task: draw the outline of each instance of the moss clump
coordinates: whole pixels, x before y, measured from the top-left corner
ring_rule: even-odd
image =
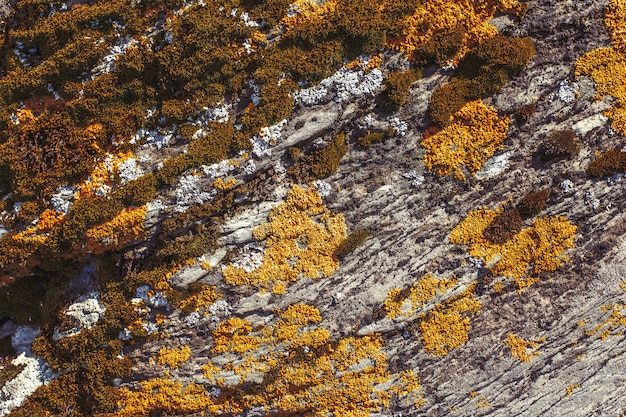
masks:
[[[567,130],[553,131],[546,136],[541,146],[540,151],[542,160],[547,161],[562,158],[570,158],[577,155],[580,151],[580,143],[574,131],[569,129]]]
[[[485,237],[492,242],[498,244],[502,244],[508,241],[517,233],[521,230],[523,224],[523,220],[518,210],[513,209],[505,211],[496,216],[490,224],[485,229],[483,233]]]
[[[369,236],[369,232],[363,229],[359,229],[352,232],[347,236],[345,240],[341,242],[335,250],[335,256],[340,259],[342,259],[346,256],[351,253],[357,248],[362,245]]]
[[[451,121],[452,115],[462,108],[468,102],[490,96],[499,90],[525,67],[535,52],[531,38],[512,38],[497,34],[485,40],[467,55],[460,63],[455,77],[450,82],[439,87],[433,92],[429,104],[429,112],[431,121],[435,126],[446,127]]]
[[[593,177],[601,177],[610,176],[617,173],[622,173],[626,172],[626,153],[618,148],[614,148],[598,155],[595,160],[590,163],[587,169],[587,174]]]
[[[381,132],[372,132],[368,131],[365,135],[357,138],[357,143],[364,148],[370,148],[373,144],[380,143],[393,136],[393,129],[388,129]]]
[[[406,102],[411,86],[421,75],[419,71],[415,70],[407,70],[409,71],[397,72],[392,72],[386,75],[384,82],[385,89],[381,96],[382,101],[381,104],[384,111],[391,113],[400,109]]]
[[[543,210],[550,196],[550,189],[546,188],[535,192],[532,192],[524,196],[519,202],[516,209],[524,219],[528,219],[537,215]]]
[[[528,122],[536,110],[536,106],[535,102],[530,104],[522,106],[515,111],[513,115],[514,119],[516,120],[518,124],[522,125]]]
[[[316,179],[323,179],[337,172],[341,160],[347,152],[346,138],[344,134],[338,134],[333,136],[326,147],[312,154],[310,166],[310,174]]]

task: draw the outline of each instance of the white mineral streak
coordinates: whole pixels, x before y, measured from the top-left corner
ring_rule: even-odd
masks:
[[[364,72],[363,70],[353,71],[343,67],[330,77],[323,80],[317,85],[312,87],[300,90],[293,93],[296,102],[305,106],[309,106],[319,104],[323,104],[333,101],[340,103],[347,101],[355,97],[362,96],[371,96],[376,94],[381,88],[383,81],[383,73],[377,68]]]
[[[609,119],[601,113],[598,113],[594,115],[584,119],[572,125],[572,129],[582,136],[583,136],[590,131],[598,127],[604,126]]]
[[[389,120],[391,126],[394,131],[394,134],[401,137],[405,136],[407,131],[408,131],[408,126],[406,122],[401,120],[396,117],[394,117]]]
[[[89,329],[93,328],[104,314],[107,308],[100,303],[100,302],[98,293],[92,293],[80,298],[68,307],[64,314],[74,319],[76,326],[66,331],[60,331],[56,328],[53,335],[53,340],[57,341],[63,338],[78,334],[83,329]]]
[[[14,378],[6,383],[0,390],[0,416],[4,416],[23,403],[38,387],[51,381],[55,376],[48,365],[41,358],[34,358],[32,353],[30,347],[34,339],[39,333],[39,328],[30,326],[19,326],[13,335],[11,341],[18,357],[11,362],[16,366],[24,366],[24,369]]]
[[[403,177],[411,181],[411,186],[415,188],[417,188],[421,186],[425,180],[424,176],[420,174],[419,174],[414,170],[413,170],[406,173],[402,174]]]

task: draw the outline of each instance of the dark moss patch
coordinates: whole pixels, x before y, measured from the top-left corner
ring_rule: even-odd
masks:
[[[516,209],[524,219],[528,219],[537,215],[544,209],[548,200],[550,196],[550,189],[543,189],[538,191],[529,193],[522,198],[517,205]]]
[[[587,169],[587,175],[594,177],[603,177],[626,172],[626,153],[619,148],[615,148],[602,153],[593,161],[589,165]]]
[[[498,244],[503,244],[510,240],[515,234],[521,230],[523,224],[523,220],[520,214],[517,210],[506,210],[496,217],[495,217],[489,226],[484,230],[483,235],[492,242]]]
[[[397,111],[405,104],[409,94],[411,85],[421,76],[420,71],[416,70],[408,70],[410,71],[396,72],[392,72],[386,75],[384,82],[385,88],[381,96],[381,106],[384,111],[391,113]]]
[[[364,148],[370,148],[373,144],[380,143],[389,138],[393,136],[393,129],[388,129],[381,132],[372,132],[368,131],[365,135],[357,138],[357,143]]]
[[[349,234],[343,242],[342,241],[335,251],[335,255],[338,259],[342,259],[351,253],[357,248],[362,245],[369,236],[369,231],[362,229],[358,229]]]
[[[563,158],[570,158],[577,155],[580,151],[580,142],[574,131],[569,129],[565,130],[554,131],[548,134],[541,145],[540,152],[542,160],[546,161]]]

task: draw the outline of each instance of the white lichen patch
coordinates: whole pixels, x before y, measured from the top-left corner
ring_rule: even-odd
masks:
[[[102,317],[106,311],[106,307],[100,303],[99,296],[97,293],[92,293],[80,298],[69,306],[64,313],[67,316],[71,318],[75,325],[75,326],[68,330],[62,331],[55,329],[53,336],[53,340],[57,341],[63,338],[73,336],[78,334],[84,329],[92,329]]]
[[[331,76],[321,81],[318,85],[297,91],[293,93],[296,103],[306,106],[329,103],[331,101],[342,103],[359,96],[371,96],[377,94],[382,87],[383,81],[383,73],[377,68],[367,71],[360,69],[356,71],[348,69],[344,66]]]
[[[119,164],[118,168],[118,172],[122,185],[129,181],[136,179],[145,173],[143,169],[137,164],[137,160],[132,157],[124,160]]]
[[[135,297],[130,301],[134,304],[138,304],[142,302],[148,307],[157,308],[163,308],[170,309],[170,305],[163,292],[159,291],[152,291],[149,286],[145,285],[137,288]]]
[[[491,178],[501,174],[508,168],[509,163],[510,159],[513,154],[513,151],[509,151],[499,155],[495,156],[487,160],[483,166],[480,170],[476,172],[475,177],[480,180]]]
[[[50,200],[52,205],[53,209],[59,213],[67,214],[75,197],[77,191],[76,189],[66,185],[59,188],[58,192],[52,195]]]
[[[264,127],[260,129],[259,134],[251,139],[252,147],[252,153],[259,158],[266,156],[271,156],[271,148],[276,145],[281,136],[282,129],[288,121],[283,120],[269,127]]]
[[[401,120],[396,117],[392,117],[389,121],[391,127],[394,131],[395,136],[401,136],[401,137],[405,136],[407,131],[408,131],[408,124],[404,121]]]
[[[576,84],[572,84],[567,80],[562,80],[559,85],[557,95],[559,99],[565,103],[569,103],[575,100],[577,97],[578,92]]]
[[[314,182],[314,185],[322,197],[326,197],[330,195],[332,190],[332,186],[328,183],[322,180],[318,180]]]
[[[410,171],[402,174],[403,177],[411,181],[411,186],[415,188],[418,188],[424,183],[425,179],[423,175],[419,174],[414,170]]]
[[[33,357],[30,347],[34,339],[39,333],[39,327],[23,326],[19,326],[12,337],[11,342],[18,356],[12,362],[13,365],[23,367],[23,369],[16,377],[11,380],[6,382],[0,390],[0,416],[3,416],[11,412],[14,408],[18,407],[40,386],[49,382],[56,376],[47,364],[42,359]]]

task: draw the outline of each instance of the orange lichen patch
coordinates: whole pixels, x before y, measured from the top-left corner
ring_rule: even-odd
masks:
[[[433,135],[423,138],[421,143],[427,150],[424,159],[426,167],[430,170],[434,169],[436,174],[442,176],[453,174],[456,179],[465,179],[465,174],[462,170],[466,169],[472,175],[482,167],[486,160],[502,147],[502,143],[506,137],[510,121],[509,117],[499,117],[496,109],[485,105],[480,99],[465,104],[459,111],[452,116],[451,123],[442,130]]]
[[[142,382],[140,391],[132,391],[125,389],[120,389],[123,399],[119,401],[120,410],[111,415],[118,417],[125,417],[148,416],[152,410],[158,410],[162,412],[175,414],[182,413],[207,412],[211,414],[217,413],[222,407],[216,406],[212,399],[201,384],[190,383],[185,386],[180,382],[157,378]]]
[[[146,219],[147,207],[145,206],[134,208],[128,208],[124,210],[113,219],[100,225],[93,227],[86,232],[87,240],[87,249],[97,254],[122,247],[132,242],[138,241],[146,236],[146,232],[143,226],[143,221]]]
[[[232,285],[249,285],[264,288],[274,288],[278,291],[283,291],[283,287],[275,284],[294,282],[302,277],[319,278],[331,276],[339,265],[333,254],[346,236],[346,227],[343,215],[331,213],[324,205],[318,192],[312,188],[308,190],[294,186],[287,196],[286,201],[273,209],[268,218],[268,222],[261,225],[253,231],[255,238],[265,243],[265,250],[261,266],[249,272],[233,265],[229,265],[222,270],[226,282]]]
[[[576,229],[565,217],[559,216],[538,218],[531,226],[521,230],[508,241],[502,244],[497,244],[490,241],[483,235],[484,230],[498,214],[502,212],[502,208],[492,210],[481,208],[473,211],[458,225],[452,231],[449,238],[451,243],[469,245],[468,251],[471,256],[481,259],[483,263],[489,267],[494,274],[503,276],[514,280],[519,291],[538,280],[541,272],[553,272],[568,260],[565,250],[573,247]]]
[[[171,349],[168,349],[164,347],[161,348],[158,353],[157,364],[161,366],[167,365],[171,368],[178,368],[181,364],[189,359],[191,354],[191,351],[189,347],[184,345],[179,347]]]
[[[387,369],[386,357],[382,350],[382,340],[377,334],[361,337],[348,337],[334,342],[330,340],[328,330],[315,326],[323,320],[317,308],[303,304],[294,304],[279,314],[276,322],[265,326],[256,333],[257,348],[249,350],[247,341],[243,350],[239,344],[220,343],[222,353],[236,356],[241,359],[221,367],[210,361],[202,367],[205,376],[215,384],[221,385],[225,380],[219,376],[229,371],[241,376],[240,385],[252,371],[263,376],[262,389],[254,389],[241,396],[239,404],[229,403],[230,407],[241,409],[263,406],[268,414],[278,412],[293,415],[303,413],[307,415],[367,416],[388,406],[392,394],[408,399],[418,406],[422,404],[419,377],[410,370],[394,376]],[[246,320],[237,319],[237,328],[248,334],[254,333]],[[214,340],[223,338],[224,333],[217,330],[214,334]]]
[[[517,359],[525,362],[529,362],[540,353],[536,350],[538,349],[540,343],[543,343],[547,340],[544,338],[533,340],[526,340],[512,333],[510,333],[504,343],[509,346],[512,356]]]
[[[626,326],[626,316],[622,314],[622,311],[626,309],[626,304],[616,304],[610,304],[605,306],[601,306],[601,310],[604,312],[610,311],[611,313],[605,320],[592,329],[585,332],[589,337],[599,333],[602,340],[606,339],[609,335],[621,335],[623,331],[617,330],[621,326]],[[581,321],[579,326],[583,326],[585,323]]]
[[[426,274],[420,279],[418,283],[411,287],[408,293],[399,289],[394,289],[389,292],[384,302],[384,308],[387,313],[387,317],[393,320],[398,316],[408,318],[424,307],[425,303],[433,299],[435,296],[443,294],[453,287],[459,281],[455,278],[449,279],[439,279],[430,274]]]
[[[286,15],[280,20],[280,24],[285,27],[286,31],[295,26],[308,22],[313,22],[317,21],[322,22],[336,13],[337,5],[337,0],[330,0],[320,4],[314,0],[296,0],[293,5],[294,13],[290,16]]]
[[[597,93],[596,98],[600,99],[605,96],[609,95],[613,97],[616,101],[615,105],[603,113],[613,120],[612,126],[622,134],[626,134],[626,52],[623,53],[613,48],[607,47],[601,47],[589,52],[577,60],[576,64],[575,75],[578,76],[585,74],[590,76],[595,82],[597,86]]]
[[[50,233],[61,225],[65,221],[66,215],[47,208],[40,216],[37,222],[34,226],[28,226],[25,230],[15,234],[11,238],[17,242],[26,243],[44,244],[48,239]]]
[[[236,184],[237,180],[234,178],[228,179],[230,180],[225,181],[221,178],[217,178],[212,185],[220,190],[228,190],[233,188]]]
[[[25,109],[20,109],[16,111],[16,115],[17,119],[20,123],[25,123],[36,119],[34,115],[31,110]]]
[[[126,152],[120,152],[116,154],[107,154],[106,158],[98,164],[90,174],[87,180],[77,186],[79,192],[77,195],[78,198],[82,198],[96,195],[106,188],[115,184],[115,175],[118,171],[120,164],[129,159],[135,156],[130,150]],[[86,132],[87,138],[101,134],[102,130],[102,126],[97,123],[86,128]],[[95,141],[93,147],[98,148]]]
[[[422,3],[407,20],[406,24],[407,28],[404,32],[404,39],[394,42],[393,45],[405,53],[409,59],[415,59],[418,54],[439,49],[445,49],[446,55],[438,57],[441,64],[450,63],[454,65],[467,53],[469,49],[484,40],[493,36],[497,33],[497,29],[488,23],[496,13],[510,13],[517,14],[522,10],[522,6],[515,0],[495,0],[481,1],[459,0],[430,0]]]
[[[595,82],[597,86],[597,99],[609,95],[617,101],[613,107],[605,111],[605,115],[613,120],[612,126],[622,134],[626,134],[626,3],[621,0],[611,0],[605,11],[605,24],[610,34],[612,47],[601,47],[587,53],[576,62],[575,75],[579,76],[583,74],[589,75]]]
[[[363,68],[363,71],[366,72],[375,69],[379,69],[382,63],[382,57],[380,54],[376,54],[372,56],[372,57],[366,64]]]
[[[242,353],[249,351],[258,349],[263,340],[259,337],[249,335],[252,329],[250,322],[239,318],[231,318],[226,321],[219,323],[218,328],[213,332],[214,346],[213,351],[217,353],[223,353],[227,352]]]
[[[469,316],[474,315],[479,311],[482,306],[480,302],[475,299],[475,288],[476,284],[474,283],[459,295],[448,300],[443,304],[436,305],[434,310],[430,312],[421,319],[419,326],[424,347],[427,352],[436,356],[442,356],[447,354],[452,350],[466,343],[469,337],[468,334],[471,327]]]
[[[182,301],[179,306],[180,309],[191,312],[194,311],[198,312],[204,310],[216,301],[222,297],[222,295],[216,292],[216,286],[203,286],[198,292],[193,294]]]
[[[604,22],[611,36],[611,43],[616,50],[626,54],[626,3],[622,0],[611,0],[605,11],[605,17]]]
[[[567,396],[571,395],[574,391],[580,388],[580,384],[574,384],[567,387],[566,388],[566,396]]]
[[[482,396],[479,397],[479,393],[475,391],[471,391],[468,395],[471,400],[472,400],[472,404],[477,408],[484,408],[490,406],[490,404],[486,397]]]

